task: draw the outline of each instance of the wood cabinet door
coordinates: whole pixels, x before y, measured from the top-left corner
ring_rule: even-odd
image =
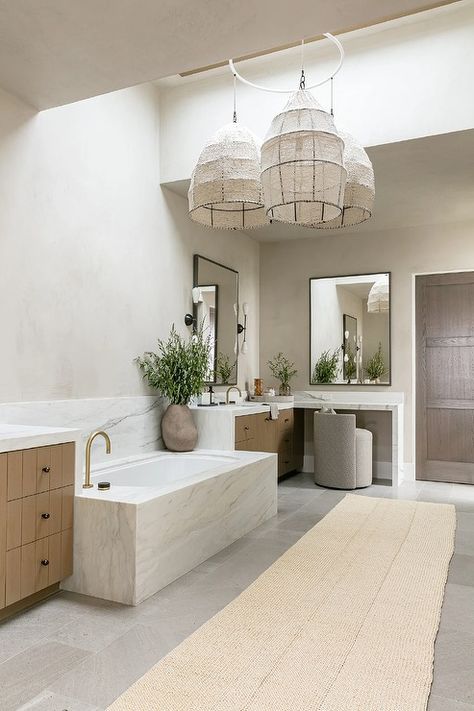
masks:
[[[416,277],[417,386],[416,421],[417,479],[474,484],[474,273],[447,274]]]
[[[277,446],[278,420],[270,420],[270,413],[260,413],[260,414],[253,416],[257,418],[257,434],[256,451],[275,453],[277,452]]]
[[[7,493],[8,485],[7,454],[0,454],[0,610],[5,606],[5,584],[7,537]]]
[[[256,421],[256,415],[244,415],[235,417],[235,444],[246,443],[250,440],[255,439],[257,432]]]

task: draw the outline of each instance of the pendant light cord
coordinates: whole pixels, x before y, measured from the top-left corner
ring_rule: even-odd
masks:
[[[233,123],[237,123],[237,117],[236,98],[236,85],[237,77],[235,73],[233,75]]]
[[[301,42],[301,73],[299,85],[299,89],[301,90],[305,90],[305,82],[304,61],[304,39],[302,39]]]

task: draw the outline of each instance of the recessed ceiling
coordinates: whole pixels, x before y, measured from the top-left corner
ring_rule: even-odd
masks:
[[[248,231],[257,241],[277,241],[307,238],[317,239],[319,234],[333,234],[336,240],[338,234],[349,232],[354,233],[426,225],[445,224],[453,222],[474,220],[474,130],[463,131],[371,147],[367,151],[374,165],[376,184],[376,199],[374,217],[362,224],[349,230],[321,230],[274,223],[266,227]],[[179,181],[164,185],[185,198],[190,181]]]
[[[0,0],[0,86],[39,109],[60,105],[224,61],[229,58],[263,51],[325,32],[336,32],[374,24],[383,20],[446,4],[453,0],[430,2],[415,0],[301,0],[297,3],[285,3],[272,0],[243,0],[236,2],[224,0],[61,0]]]

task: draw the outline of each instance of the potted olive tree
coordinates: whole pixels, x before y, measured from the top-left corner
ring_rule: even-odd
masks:
[[[290,381],[298,372],[293,362],[290,362],[288,358],[284,356],[282,352],[279,352],[273,359],[268,361],[269,368],[273,376],[280,382],[279,391],[279,396],[287,396],[291,395],[291,390]]]
[[[209,339],[204,337],[201,329],[187,341],[177,333],[173,324],[167,340],[158,339],[158,353],[146,352],[136,360],[149,386],[156,390],[170,402],[162,418],[161,427],[163,440],[167,448],[172,451],[189,451],[195,448],[197,440],[197,429],[188,406],[191,398],[200,394],[203,390],[208,367],[210,348]]]

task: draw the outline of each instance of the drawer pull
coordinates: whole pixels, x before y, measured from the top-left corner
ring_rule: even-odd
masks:
[[[48,519],[50,518],[50,514],[49,513],[45,513],[41,514],[41,516],[43,519]]]
[[[286,442],[284,443],[288,443],[291,441],[288,439],[283,440]]]
[[[41,561],[41,565],[44,566],[48,566],[49,564],[49,560],[47,559],[42,559]]]
[[[248,431],[249,429],[249,427],[248,426],[244,426],[244,430]]]
[[[289,419],[287,418],[285,418],[284,422],[287,423],[289,422]]]
[[[50,466],[46,466],[42,468],[42,472],[45,473],[49,473],[50,471]]]

